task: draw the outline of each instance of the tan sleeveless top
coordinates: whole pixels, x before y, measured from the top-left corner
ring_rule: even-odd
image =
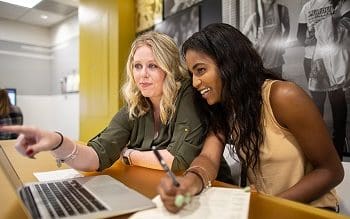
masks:
[[[301,180],[301,178],[312,170],[312,166],[306,159],[295,137],[285,128],[278,124],[273,114],[270,103],[270,93],[271,85],[276,81],[266,80],[262,89],[263,103],[262,114],[265,131],[264,142],[260,148],[260,165],[261,171],[257,171],[255,176],[251,169],[248,172],[248,178],[250,183],[255,185],[258,191],[261,192],[272,195],[277,195],[291,187]],[[316,207],[336,207],[338,200],[334,189],[309,204]]]

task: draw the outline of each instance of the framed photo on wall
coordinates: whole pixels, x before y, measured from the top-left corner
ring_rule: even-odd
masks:
[[[163,8],[163,0],[136,0],[136,32],[140,32],[150,28],[156,24],[161,22],[163,18],[162,14]]]
[[[165,18],[172,15],[177,13],[198,3],[202,1],[203,0],[164,0],[164,18]]]
[[[283,78],[294,82],[304,89],[311,97],[321,113],[331,136],[333,136],[333,142],[339,154],[343,151],[343,155],[349,156],[350,148],[350,120],[349,116],[350,104],[350,95],[349,82],[343,79],[348,72],[341,72],[340,68],[350,68],[349,55],[346,57],[341,55],[346,51],[350,54],[349,50],[344,47],[339,40],[344,40],[339,38],[334,40],[326,37],[330,35],[335,36],[334,31],[341,31],[340,27],[337,29],[336,23],[329,22],[332,18],[333,12],[338,9],[332,5],[330,1],[326,0],[313,1],[311,0],[291,1],[285,0],[238,0],[238,27],[251,41],[255,48],[262,58],[265,67],[282,76]],[[315,62],[316,53],[319,60],[322,59],[324,64],[324,71],[313,71],[313,66]],[[320,48],[339,48],[335,50],[333,49],[323,50]],[[336,43],[337,47],[331,47]],[[334,69],[333,66],[339,66]]]
[[[199,31],[199,6],[193,6],[195,7],[188,8],[182,11],[182,12],[169,17],[161,23],[157,24],[155,27],[155,31],[165,33],[172,37],[175,41],[179,47],[183,44],[183,42],[195,32]]]

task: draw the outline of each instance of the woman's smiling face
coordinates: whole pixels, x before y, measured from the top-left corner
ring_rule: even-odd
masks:
[[[187,66],[193,77],[193,87],[197,89],[201,93],[202,97],[206,100],[209,105],[212,105],[221,102],[222,85],[222,81],[220,77],[220,73],[218,68],[214,60],[209,56],[202,52],[195,51],[190,49],[191,50],[187,50],[185,57]]]

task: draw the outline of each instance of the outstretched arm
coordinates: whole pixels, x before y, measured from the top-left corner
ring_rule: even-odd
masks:
[[[309,96],[299,87],[293,83],[289,82],[277,82],[272,85],[270,100],[272,108],[275,116],[280,125],[284,126],[294,135],[307,159],[312,165],[314,169],[306,175],[296,184],[292,187],[277,196],[300,202],[308,203],[320,197],[329,191],[342,181],[344,174],[341,163],[324,122],[317,108]]]
[[[34,158],[37,153],[44,151],[51,151],[51,152],[55,158],[65,158],[76,150],[75,154],[74,159],[67,159],[66,163],[73,168],[82,171],[94,171],[98,169],[99,165],[99,161],[98,157],[96,153],[92,148],[75,142],[67,137],[63,136],[63,140],[61,145],[57,149],[53,150],[56,146],[58,146],[62,140],[60,135],[54,132],[39,129],[34,127],[24,126],[0,126],[0,131],[18,133],[19,136],[15,145],[16,148],[19,153],[30,158]]]

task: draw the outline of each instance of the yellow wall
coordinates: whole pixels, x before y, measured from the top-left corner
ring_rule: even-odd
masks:
[[[133,0],[80,0],[79,11],[80,37],[80,140],[87,141],[100,132],[109,122],[121,105],[122,101],[120,94],[125,65],[130,46],[135,36],[135,9]]]

